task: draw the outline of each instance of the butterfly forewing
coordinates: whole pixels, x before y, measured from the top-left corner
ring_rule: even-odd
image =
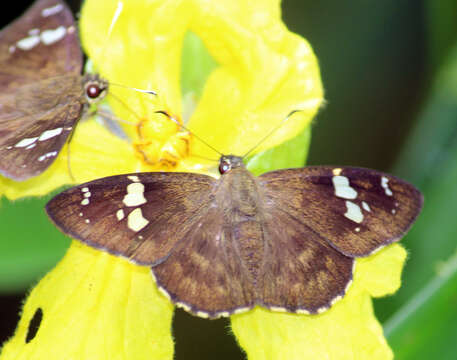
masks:
[[[0,93],[5,93],[16,90],[20,85],[27,84],[50,77],[73,74],[78,76],[82,69],[82,53],[80,49],[78,37],[74,24],[73,16],[69,8],[60,0],[41,0],[36,2],[19,18],[0,32]]]
[[[76,81],[79,85],[79,78],[72,76],[65,76],[58,78],[59,85],[62,89],[61,93],[55,94],[53,87],[56,78],[47,79],[35,84],[24,85],[14,94],[0,95],[0,101],[3,105],[3,111],[0,115],[0,173],[13,179],[22,180],[39,174],[53,162],[65,143],[74,126],[75,120],[81,116],[82,106],[80,100],[82,90],[80,86],[75,86]]]
[[[265,190],[265,203],[267,211],[279,209],[298,221],[306,228],[314,232],[337,250],[350,257],[367,256],[386,245],[398,240],[406,233],[420,212],[423,200],[420,192],[411,185],[393,176],[369,169],[357,168],[307,167],[300,169],[291,169],[275,171],[262,175],[259,179]]]
[[[63,232],[88,244],[128,258],[137,263],[147,265],[157,264],[167,256],[176,243],[183,239],[193,226],[201,210],[209,206],[209,198],[215,180],[209,176],[186,173],[145,173],[114,176],[93,181],[67,190],[53,198],[47,205],[46,210],[49,216]]]
[[[0,173],[15,180],[25,180],[42,172],[54,161],[72,130],[76,121],[80,118],[86,101],[84,96],[83,79],[80,74],[83,62],[76,29],[71,11],[61,0],[39,0],[21,17],[0,32]]]

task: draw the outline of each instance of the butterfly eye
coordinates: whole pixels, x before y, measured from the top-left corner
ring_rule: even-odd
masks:
[[[219,172],[221,175],[227,172],[231,169],[231,163],[229,161],[225,160],[221,160],[219,166]]]
[[[86,87],[86,96],[91,99],[95,99],[100,96],[101,93],[103,89],[102,90],[98,84],[91,84]]]

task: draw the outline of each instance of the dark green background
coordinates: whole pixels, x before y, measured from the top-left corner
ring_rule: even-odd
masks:
[[[308,163],[363,166],[391,172],[416,184],[425,193],[425,208],[415,227],[402,242],[409,251],[409,259],[404,272],[402,288],[395,296],[375,301],[377,315],[384,324],[388,339],[396,354],[396,359],[457,359],[457,96],[457,4],[455,0],[402,1],[396,0],[368,1],[364,0],[342,1],[288,0],[283,3],[284,20],[289,27],[309,40],[319,58],[327,103],[313,123],[311,148]],[[11,204],[3,198],[0,207],[0,342],[13,333],[24,292],[58,261],[69,244],[48,221],[42,209],[46,199],[26,199]],[[176,359],[239,359],[243,357],[228,329],[228,322],[224,320],[208,321],[192,317],[177,310],[174,326],[176,342]],[[2,26],[19,15],[31,1],[16,2],[18,9],[2,10]],[[73,8],[77,10],[79,1],[74,1]]]

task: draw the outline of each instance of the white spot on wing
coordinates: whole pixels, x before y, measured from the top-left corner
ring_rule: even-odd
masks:
[[[84,193],[84,192],[88,192],[89,190],[89,188],[88,187],[84,187],[80,190]]]
[[[234,314],[239,314],[245,312],[249,310],[249,307],[241,307],[239,308],[234,310],[233,313]]]
[[[302,314],[309,315],[310,313],[308,310],[304,309],[297,309],[295,312],[298,314]]]
[[[16,144],[13,146],[18,147],[26,147],[34,143],[35,143],[38,138],[39,137],[34,137],[32,138],[25,138],[20,141]]]
[[[180,307],[187,311],[188,312],[192,311],[191,310],[191,307],[188,305],[182,302],[176,302],[176,306]]]
[[[332,180],[335,190],[335,195],[338,197],[346,199],[353,199],[357,198],[357,191],[356,191],[350,186],[348,177],[338,175],[337,176],[333,176]]]
[[[63,10],[64,8],[62,4],[57,4],[53,6],[46,8],[42,10],[41,15],[44,17],[48,17],[56,14]]]
[[[141,183],[136,182],[129,184],[127,187],[127,193],[124,197],[123,202],[126,206],[138,206],[143,204],[147,202],[145,198],[144,197],[144,185]]]
[[[131,175],[126,177],[128,178],[128,179],[134,182],[140,182],[139,178],[137,178],[139,177],[135,175]]]
[[[37,35],[34,35],[27,37],[17,41],[16,46],[22,50],[27,51],[32,49],[40,43],[40,37]]]
[[[371,212],[371,209],[368,204],[364,201],[362,201],[362,205],[363,209],[369,212]]]
[[[34,29],[30,29],[28,32],[28,34],[33,36],[34,35],[38,35],[40,32],[41,31],[37,28],[32,28]]]
[[[335,176],[339,176],[341,174],[342,170],[341,168],[336,168],[332,170],[333,175]]]
[[[57,155],[57,151],[51,151],[53,152],[49,152],[43,155],[38,158],[38,161],[43,161],[47,159],[48,158],[55,157]]]
[[[356,204],[350,201],[346,201],[347,212],[343,215],[353,221],[357,223],[361,223],[362,222],[364,217],[359,206]]]
[[[393,194],[388,185],[388,183],[389,179],[387,177],[383,176],[382,175],[381,181],[381,185],[384,189],[385,190],[385,194],[389,196],[392,196]]]
[[[331,304],[332,307],[334,304],[342,299],[342,297],[343,296],[339,295],[337,296],[332,300],[330,304]]]
[[[63,128],[61,127],[53,129],[44,131],[40,136],[38,139],[39,141],[43,141],[59,135],[62,133]]]
[[[169,300],[171,300],[171,298],[168,292],[161,287],[158,287],[159,291]]]
[[[55,29],[51,29],[43,31],[40,35],[41,42],[45,45],[50,45],[55,43],[62,39],[66,34],[66,28],[63,26],[59,26],[59,27]]]
[[[89,204],[89,199],[88,198],[84,198],[81,202],[81,205],[85,205],[84,206]]]
[[[209,318],[209,314],[205,312],[201,311],[198,311],[194,314],[202,318]]]
[[[32,143],[32,144],[26,147],[26,149],[31,149],[35,147],[36,145],[36,143]]]
[[[116,213],[116,214],[118,221],[121,221],[124,217],[125,215],[123,210],[121,209],[119,209]]]
[[[268,308],[272,311],[277,312],[287,312],[287,309],[282,307],[275,306],[271,306]]]
[[[131,212],[128,216],[127,220],[127,224],[129,228],[130,229],[136,232],[137,232],[144,228],[149,222],[148,220],[144,218],[142,213],[141,208],[137,208]]]

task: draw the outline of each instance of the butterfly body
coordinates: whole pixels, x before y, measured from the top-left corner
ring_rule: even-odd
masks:
[[[81,75],[83,59],[72,13],[62,0],[38,0],[28,9],[24,15],[0,32],[0,174],[21,181],[40,174],[50,166],[57,156],[79,120],[93,101],[102,99],[107,92],[107,83],[95,75]],[[89,93],[88,89],[93,89],[100,86],[99,91]]]
[[[402,237],[413,223],[422,206],[422,196],[413,186],[390,175],[363,168],[311,167],[273,171],[256,177],[247,170],[238,156],[223,156],[220,161],[220,179],[189,173],[142,173],[119,175],[96,180],[65,191],[50,201],[46,208],[48,215],[63,232],[92,246],[126,258],[139,264],[149,266],[160,290],[177,305],[198,316],[214,318],[248,310],[258,305],[277,311],[313,314],[323,312],[344,296],[352,281],[355,258],[367,256]]]

